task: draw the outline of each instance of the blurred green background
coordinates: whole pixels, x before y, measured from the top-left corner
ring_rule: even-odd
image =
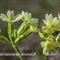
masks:
[[[57,16],[58,14],[59,12],[60,14],[60,0],[0,0],[0,13],[5,13],[5,15],[8,10],[13,10],[16,14],[21,13],[22,10],[32,13],[32,16],[39,19],[39,25],[38,23],[39,27],[40,29],[43,25],[43,21],[41,21],[45,18],[45,14],[49,13],[47,14],[53,14],[53,16]],[[25,60],[45,60],[45,57],[42,53],[42,49],[40,45],[40,42],[41,40],[38,34],[37,33],[33,33],[30,35],[24,40],[20,43],[19,42],[18,46],[21,51],[21,52],[26,53],[31,53],[35,52],[36,54],[36,56],[24,56]],[[2,43],[1,41],[0,43],[0,54],[2,52],[6,53],[7,52],[9,53],[12,52],[10,53],[15,52],[14,50],[10,45]],[[1,34],[7,37],[8,37],[7,34],[7,23],[0,20],[0,27],[2,31],[2,33]],[[0,60],[19,60],[19,58],[15,56],[2,56],[1,55]],[[21,21],[18,22],[14,24],[14,28],[16,28],[17,29],[21,23]]]

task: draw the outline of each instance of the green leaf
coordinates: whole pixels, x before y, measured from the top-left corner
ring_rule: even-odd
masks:
[[[1,35],[0,36],[0,41],[4,42],[5,43],[9,43],[9,40],[5,37]]]
[[[1,13],[0,19],[2,19],[2,21],[6,21],[7,20],[7,16],[5,14]]]

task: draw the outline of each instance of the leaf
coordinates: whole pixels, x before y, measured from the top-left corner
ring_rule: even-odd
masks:
[[[9,43],[9,40],[5,37],[1,35],[0,36],[0,41],[4,42],[5,43]]]
[[[5,14],[1,13],[0,19],[2,19],[2,21],[6,21],[7,20],[7,16]]]

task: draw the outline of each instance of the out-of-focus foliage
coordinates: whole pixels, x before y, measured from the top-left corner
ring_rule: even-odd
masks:
[[[44,8],[49,10],[50,9],[54,8],[55,6],[55,0],[41,0],[41,4]]]

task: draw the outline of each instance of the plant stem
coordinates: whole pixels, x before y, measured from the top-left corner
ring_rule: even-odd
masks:
[[[49,56],[46,56],[46,60],[49,60]]]
[[[20,59],[20,60],[24,60],[22,56],[21,57],[21,53],[16,45],[13,45],[13,47],[17,53]]]
[[[18,43],[20,41],[24,39],[30,34],[32,33],[31,29],[28,29],[28,30],[16,39],[14,43]]]

